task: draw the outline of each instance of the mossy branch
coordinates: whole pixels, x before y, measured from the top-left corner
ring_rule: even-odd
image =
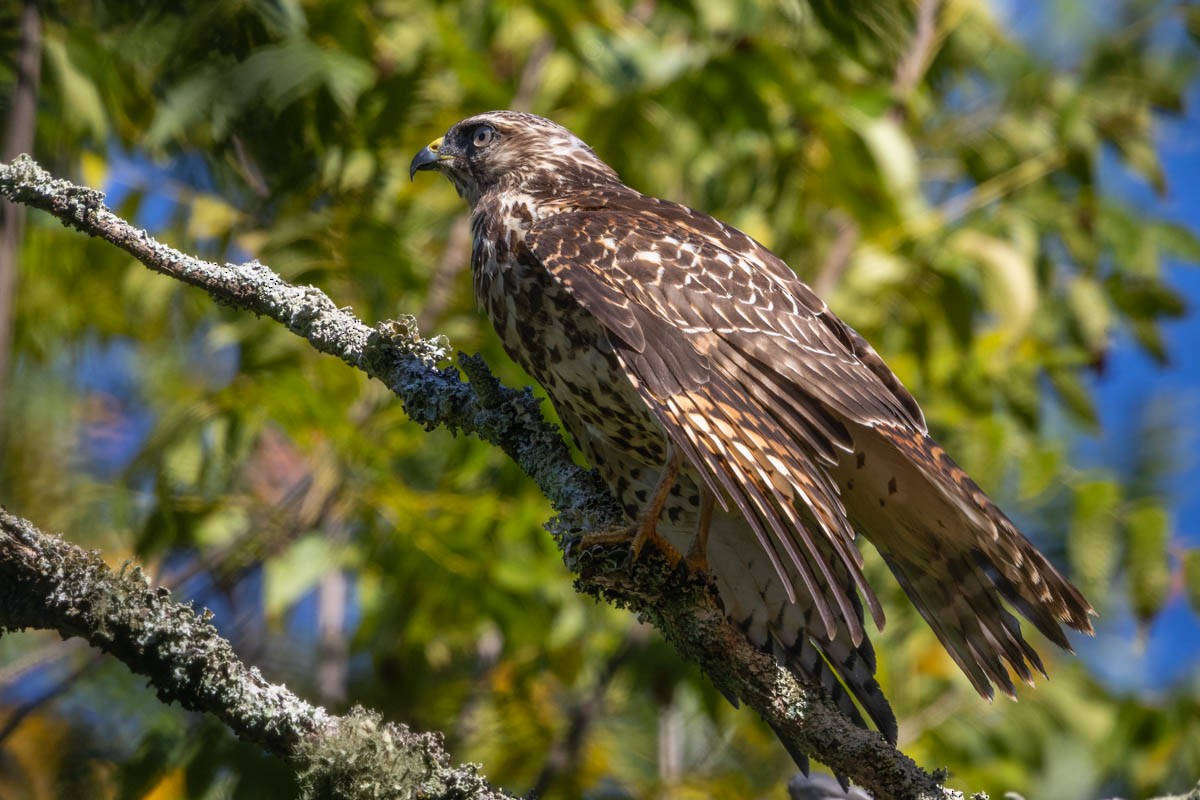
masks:
[[[370,327],[315,288],[288,284],[260,262],[222,265],[193,258],[161,243],[106,209],[102,193],[53,178],[25,155],[0,168],[0,193],[13,201],[45,211],[86,234],[110,241],[151,269],[206,291],[219,303],[272,318],[325,352],[385,383],[400,398],[409,417],[430,429],[440,426],[469,433],[501,448],[535,481],[559,515],[547,526],[562,548],[567,566],[576,573],[578,590],[626,608],[651,621],[683,657],[699,665],[723,693],[752,707],[772,726],[790,750],[807,753],[870,790],[878,798],[961,798],[874,732],[858,728],[836,710],[819,688],[801,685],[768,654],[753,646],[722,614],[713,589],[702,579],[672,573],[663,560],[650,553],[628,568],[623,552],[575,553],[570,546],[581,533],[603,530],[622,522],[619,509],[596,474],[575,465],[558,429],[546,421],[532,392],[502,386],[479,356],[458,355],[459,370],[444,365],[450,350],[443,338],[422,339],[411,317]],[[393,752],[426,752],[426,771],[447,787],[461,773],[460,796],[487,797],[491,790],[473,774],[452,771],[433,737],[410,748],[397,743],[413,735],[400,727],[385,727],[365,712],[340,720],[304,703],[241,664],[205,622],[147,586],[137,571],[105,580],[103,590],[87,594],[86,606],[60,605],[56,599],[96,589],[95,576],[104,574],[98,556],[68,554],[70,546],[58,541],[53,551],[61,555],[50,580],[39,549],[11,538],[5,542],[4,568],[25,570],[33,594],[0,590],[0,624],[10,627],[48,627],[87,638],[153,679],[161,697],[218,714],[237,734],[323,776],[321,764],[338,758],[314,754],[320,740],[336,741],[335,754],[357,730],[386,731],[393,741],[380,745],[380,732],[358,737],[376,764],[385,765]],[[139,607],[168,615],[183,627],[206,632],[197,643],[158,638],[166,629],[127,627],[120,646],[112,639],[117,613],[132,627]],[[207,674],[236,673],[237,681],[210,687]],[[330,797],[403,796],[347,793]]]
[[[53,629],[65,638],[79,636],[150,680],[161,700],[218,716],[240,739],[257,744],[293,765],[306,797],[336,800],[374,800],[410,798],[510,798],[490,787],[473,766],[452,766],[438,734],[415,733],[402,725],[384,723],[377,714],[358,708],[340,718],[306,702],[282,686],[268,682],[257,669],[245,665],[211,623],[209,613],[175,602],[166,588],[154,588],[139,567],[110,568],[99,555],[42,532],[27,521],[0,509],[0,633],[28,628]]]

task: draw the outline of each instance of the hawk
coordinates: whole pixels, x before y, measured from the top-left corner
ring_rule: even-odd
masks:
[[[1015,697],[1012,674],[1028,683],[1045,668],[1005,603],[1018,611],[1052,642],[1070,651],[1063,625],[1091,634],[1092,607],[931,437],[918,403],[863,337],[839,319],[787,265],[748,235],[701,212],[631,190],[579,137],[552,121],[526,113],[496,111],[464,119],[414,157],[409,174],[433,169],[446,175],[471,207],[473,285],[507,352],[544,386],[568,431],[614,492],[632,523],[628,531],[604,539],[628,539],[634,556],[647,544],[713,577],[728,617],[796,676],[823,687],[843,712],[865,728],[864,712],[894,745],[896,720],[875,679],[876,658],[865,628],[865,609],[880,629],[885,619],[854,540],[859,533],[876,547],[925,620],[979,693],[991,700],[995,688]]]

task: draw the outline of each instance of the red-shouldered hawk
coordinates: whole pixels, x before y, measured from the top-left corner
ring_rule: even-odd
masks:
[[[570,433],[636,522],[629,533],[635,553],[648,542],[695,568],[711,570],[727,613],[753,641],[801,677],[822,684],[845,714],[866,725],[845,687],[890,742],[897,740],[895,718],[874,677],[876,660],[864,627],[864,603],[879,628],[885,620],[854,543],[856,532],[871,540],[946,649],[982,695],[1015,694],[1009,670],[1028,683],[1043,665],[1004,600],[1058,646],[1070,648],[1060,623],[1091,634],[1090,605],[928,435],[921,408],[869,344],[836,316],[781,260],[747,235],[698,211],[633,191],[578,137],[548,119],[500,110],[463,120],[413,158],[411,170],[440,170],[472,207],[474,288],[509,354],[544,386]]]

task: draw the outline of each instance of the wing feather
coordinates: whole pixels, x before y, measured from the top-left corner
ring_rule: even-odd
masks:
[[[799,522],[791,498],[782,495],[788,488],[770,479],[740,436],[743,431],[730,413],[731,406],[713,402],[706,394],[680,393],[666,399],[656,410],[672,441],[687,440],[694,446],[690,450],[697,458],[693,462],[701,473],[715,476],[725,492],[751,525],[785,587],[790,601],[796,603],[796,593],[785,562],[795,571],[814,603],[828,637],[834,638],[838,626],[832,610],[834,604],[848,623],[852,639],[857,643],[864,634],[854,614],[850,599],[833,580],[825,561],[815,556],[816,546],[807,527]],[[708,390],[725,388],[709,386]]]
[[[682,251],[698,264],[731,274],[748,269],[731,253],[696,237],[680,249],[667,230],[657,223],[633,226],[627,218],[611,211],[564,214],[536,224],[525,240],[532,254],[614,337],[614,348],[635,385],[670,437],[702,474],[704,482],[734,504],[749,520],[793,600],[789,567],[813,598],[830,638],[834,635],[833,608],[848,621],[855,643],[864,636],[849,596],[854,590],[838,581],[813,539],[810,527],[820,531],[830,542],[881,626],[883,611],[861,570],[862,560],[836,486],[822,467],[850,445],[847,432],[832,413],[794,378],[765,366],[798,346],[793,337],[776,330],[773,336],[757,336],[763,324],[753,307],[713,294],[720,281],[700,267],[688,271],[676,256]],[[837,337],[823,330],[798,345],[825,350],[839,345]],[[690,275],[704,291],[698,306],[682,289]],[[778,340],[778,353],[766,353],[751,346],[759,339]],[[789,295],[778,286],[768,286],[772,303],[784,303]],[[777,412],[765,401],[769,396],[782,401]],[[862,402],[848,395],[842,405]],[[846,354],[847,369],[857,363]]]
[[[874,542],[933,629],[980,692],[1014,691],[1008,669],[1025,681],[1042,665],[1000,600],[1004,598],[1058,645],[1069,646],[1058,621],[1088,631],[1090,606],[1016,530],[990,501],[932,445],[921,409],[868,343],[840,320],[779,259],[744,234],[686,208],[629,193],[603,207],[563,214],[536,222],[525,240],[534,255],[610,333],[621,363],[671,440],[681,445],[703,481],[744,515],[794,603],[797,588],[809,593],[828,639],[834,640],[839,616],[856,644],[864,635],[853,606],[855,585],[881,627],[884,613],[865,579],[840,484],[848,463],[862,467],[865,446],[888,448],[871,452],[872,465],[883,454],[899,471],[931,488],[962,516],[963,533],[947,532],[916,519],[902,532],[891,517],[894,476],[873,512],[863,507],[860,487],[850,508],[861,531]],[[951,552],[953,564],[924,563],[918,555],[927,552],[934,560]],[[851,580],[831,572],[831,555],[846,571]]]
[[[613,208],[563,214],[535,223],[526,240],[533,253],[573,292],[596,278],[628,299],[684,332],[716,334],[717,348],[705,354],[732,375],[738,368],[733,353],[764,367],[796,388],[792,402],[864,424],[881,421],[902,422],[924,432],[925,422],[916,403],[865,341],[835,317],[783,263],[747,236],[707,218],[723,232],[720,237],[690,232],[686,224],[695,218],[667,218],[646,212],[686,214],[688,210],[659,202],[632,215],[629,210]],[[600,321],[618,331],[627,323],[628,307],[617,303],[599,313]],[[580,258],[564,258],[560,242],[563,238],[582,239],[599,244],[579,247]],[[588,299],[580,295],[581,302],[591,310]]]

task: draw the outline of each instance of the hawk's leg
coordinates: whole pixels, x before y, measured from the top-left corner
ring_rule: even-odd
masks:
[[[690,572],[706,572],[709,568],[707,557],[707,546],[715,499],[714,495],[706,489],[701,489],[701,501],[700,514],[695,537],[686,557],[685,562]]]
[[[674,486],[681,466],[681,458],[673,446],[667,443],[667,459],[648,501],[639,514],[634,525],[616,530],[599,532],[585,535],[581,543],[585,547],[601,544],[630,542],[630,560],[636,560],[646,544],[653,544],[674,567],[684,558],[674,546],[657,531],[658,520]]]

